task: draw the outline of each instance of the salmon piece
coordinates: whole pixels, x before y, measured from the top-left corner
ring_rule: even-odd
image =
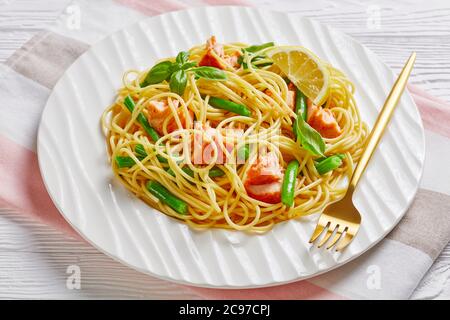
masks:
[[[130,117],[123,117],[118,120],[117,124],[123,129],[125,128],[127,124],[130,119]],[[141,129],[139,125],[135,124],[134,124],[130,126],[129,131],[129,132],[133,134],[137,131]]]
[[[124,129],[130,120],[131,116],[131,115],[128,111],[126,115],[120,115],[117,120],[117,125],[123,129]],[[134,124],[130,126],[129,131],[130,133],[134,133],[140,129],[140,125],[139,125],[135,123]],[[116,104],[112,109],[114,116],[122,110],[122,107],[118,104]]]
[[[172,115],[172,111],[169,106],[167,98],[166,100],[153,100],[149,102],[147,108],[149,115],[148,119],[149,123],[160,135],[164,135],[163,128],[163,123],[167,117],[171,117],[167,125],[167,132],[170,133],[179,129],[177,123],[175,119]],[[188,110],[189,116],[190,119],[186,119],[183,109],[179,108],[178,109],[179,101],[175,99],[171,101],[177,109],[177,114],[184,129],[185,128],[192,128],[193,111]]]
[[[274,182],[268,184],[256,185],[247,185],[246,188],[248,195],[253,198],[260,201],[272,204],[275,204],[281,202],[281,191],[282,181]]]
[[[289,107],[291,110],[295,110],[296,91],[295,90],[296,86],[289,82],[288,89],[286,102]],[[267,89],[263,92],[267,95],[273,98],[273,95],[271,91]]]
[[[212,36],[207,40],[206,45],[207,49],[209,50],[213,50],[221,57],[225,56],[224,52],[223,45],[218,43],[215,36]]]
[[[258,158],[251,166],[248,171],[247,176],[246,183],[255,185],[269,183],[279,181],[279,179],[282,174],[277,155],[273,152],[270,152],[265,155]]]
[[[307,123],[321,134],[324,138],[336,138],[343,132],[339,125],[337,121],[334,117],[330,109],[327,109],[314,105],[310,99],[307,99]]]
[[[206,44],[206,48],[207,50],[205,54],[202,58],[199,63],[199,66],[210,66],[215,67],[220,69],[224,69],[226,68],[219,59],[217,59],[213,52],[217,54],[217,56],[221,57],[221,58],[225,56],[224,52],[223,47],[222,45],[217,43],[215,36],[211,36],[207,41]]]
[[[222,62],[213,55],[209,49],[202,58],[200,62],[199,61],[199,66],[209,66],[224,70],[225,68],[227,67],[223,65]]]
[[[238,59],[241,53],[236,52],[231,55],[226,55],[224,52],[223,45],[217,43],[215,36],[211,36],[207,41],[206,46],[206,50],[207,50],[205,54],[199,62],[199,66],[208,66],[215,67],[221,69],[226,69],[227,66],[215,56],[213,52],[218,56],[226,61],[226,64],[234,68],[239,68]]]
[[[287,103],[291,110],[295,110],[296,94],[296,89],[295,85],[291,82],[288,86],[287,99]]]
[[[281,202],[281,188],[283,175],[277,155],[274,152],[270,152],[265,155],[258,158],[256,162],[252,164],[248,171],[244,186],[249,196],[257,200],[272,204]]]
[[[234,142],[234,138],[228,139],[218,130],[207,125],[203,125],[199,123],[196,123],[196,129],[204,130],[204,135],[194,134],[193,164],[210,164],[215,154],[215,150],[214,146],[216,146],[218,152],[217,157],[216,164],[223,164],[227,162],[228,158],[226,151],[230,154],[232,152],[235,144]],[[225,148],[222,147],[222,143]]]
[[[231,55],[225,56],[225,60],[227,63],[229,65],[235,69],[237,69],[240,67],[240,63],[239,65],[238,60],[241,55],[239,52],[233,52]]]

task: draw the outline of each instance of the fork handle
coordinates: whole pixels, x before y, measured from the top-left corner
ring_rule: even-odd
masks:
[[[415,61],[416,53],[413,52],[402,70],[389,94],[379,115],[369,136],[364,150],[352,176],[349,186],[349,190],[353,191],[356,187],[372,156],[389,122],[406,86],[407,82]]]

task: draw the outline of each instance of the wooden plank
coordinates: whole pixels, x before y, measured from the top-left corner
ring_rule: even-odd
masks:
[[[194,299],[199,298],[188,290],[178,285],[143,274],[127,267],[105,255],[86,243],[71,239],[47,226],[39,224],[20,213],[12,210],[0,209],[0,299],[33,298],[113,298],[180,299]],[[81,290],[67,289],[66,282],[71,273],[67,273],[68,267],[73,265],[79,266],[81,274]]]

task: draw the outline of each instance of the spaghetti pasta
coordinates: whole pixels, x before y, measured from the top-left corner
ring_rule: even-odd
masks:
[[[240,43],[218,45],[213,37],[206,44],[196,46],[174,58],[165,59],[148,71],[128,70],[123,77],[123,87],[119,89],[115,102],[104,111],[101,121],[114,174],[129,190],[151,206],[194,227],[201,228],[223,228],[256,232],[265,232],[279,222],[322,211],[327,204],[342,198],[346,190],[346,182],[361,154],[368,131],[367,125],[362,121],[353,96],[354,86],[344,74],[326,62],[320,61],[329,73],[329,86],[324,105],[316,106],[308,96],[301,101],[301,93],[287,78],[265,53],[272,48],[274,44],[258,47]],[[289,185],[281,190],[284,173],[290,161],[297,161],[289,173]],[[286,199],[293,200],[292,206],[282,203],[280,194],[284,189],[294,193]],[[319,146],[315,149],[306,147],[311,136]],[[320,142],[325,149],[320,152]],[[303,102],[303,108],[296,108]],[[180,201],[173,204],[173,198]]]

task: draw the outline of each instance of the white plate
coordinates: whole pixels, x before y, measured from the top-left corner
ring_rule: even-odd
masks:
[[[114,178],[107,160],[106,148],[99,122],[103,110],[113,101],[116,89],[120,87],[123,72],[128,69],[141,69],[151,66],[156,59],[175,55],[180,51],[203,42],[213,33],[222,42],[240,41],[255,44],[271,41],[281,44],[303,45],[345,72],[356,85],[356,99],[363,118],[371,127],[394,81],[394,74],[377,56],[352,39],[337,31],[300,16],[239,7],[209,7],[169,13],[150,18],[121,30],[93,46],[70,67],[54,88],[43,114],[38,137],[38,151],[40,168],[48,191],[59,210],[74,228],[87,240],[103,252],[138,270],[160,278],[201,286],[229,288],[267,286],[303,279],[322,273],[345,263],[366,251],[385,236],[399,221],[409,206],[418,188],[424,161],[424,133],[418,110],[407,91],[403,96],[391,123],[354,196],[354,200],[363,217],[361,229],[352,244],[341,254],[313,248],[307,242],[315,226],[317,215],[276,225],[273,230],[263,235],[252,235],[240,232],[221,230],[196,231],[148,206],[131,194]]]

